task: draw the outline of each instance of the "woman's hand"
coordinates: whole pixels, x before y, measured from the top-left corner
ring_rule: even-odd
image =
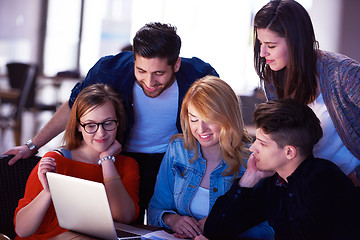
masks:
[[[202,232],[200,228],[200,223],[193,218],[188,216],[182,216],[175,214],[168,214],[164,216],[164,221],[174,232],[174,236],[178,238],[194,238],[199,235],[203,233]]]
[[[38,169],[38,177],[45,191],[49,191],[48,181],[47,180],[46,176],[46,172],[56,172],[56,163],[54,158],[48,157],[43,157],[40,161]]]
[[[105,157],[108,156],[114,156],[118,155],[122,151],[122,147],[120,143],[116,140],[115,140],[111,146],[110,144],[110,147],[105,151],[100,153],[100,159]]]
[[[201,232],[204,232],[204,227],[207,217],[206,217],[202,219],[201,219],[198,221],[200,229],[201,229]]]

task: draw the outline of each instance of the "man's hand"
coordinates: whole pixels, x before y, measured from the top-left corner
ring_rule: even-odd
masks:
[[[355,186],[360,187],[360,179],[356,176],[355,171],[352,171],[348,176],[352,181]]]
[[[9,165],[13,165],[15,163],[20,159],[25,159],[30,157],[34,154],[33,153],[26,145],[21,145],[23,146],[17,146],[3,153],[2,155],[14,155],[14,156],[8,163]]]
[[[254,155],[255,154],[251,154],[249,158],[247,163],[247,167],[246,171],[239,181],[239,185],[242,187],[252,188],[253,187],[257,184],[256,183],[260,181],[260,179],[268,177],[273,175],[276,173],[273,171],[263,171],[259,170],[256,166],[256,161],[258,161]]]
[[[65,101],[60,107],[53,116],[33,139],[34,143],[38,149],[46,144],[64,130],[68,119],[70,114],[70,109],[68,101]],[[26,145],[21,145],[23,146],[18,146],[11,149],[2,154],[12,155],[16,155],[9,161],[9,165],[12,165],[22,158],[25,159],[30,157],[36,153],[31,151]]]

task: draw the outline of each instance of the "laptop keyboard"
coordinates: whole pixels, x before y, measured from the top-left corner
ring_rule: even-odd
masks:
[[[141,240],[141,236],[140,235],[128,232],[116,229],[116,233],[117,233],[118,240]]]

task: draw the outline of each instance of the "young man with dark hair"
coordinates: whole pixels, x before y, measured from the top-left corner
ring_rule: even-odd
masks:
[[[109,85],[117,91],[124,102],[127,115],[128,126],[125,138],[124,154],[128,155],[136,159],[139,165],[140,175],[140,203],[140,222],[142,222],[142,214],[147,207],[152,195],[159,167],[171,136],[181,131],[179,116],[182,100],[189,87],[194,81],[207,75],[219,76],[212,66],[195,57],[191,58],[180,58],[181,39],[176,32],[176,28],[168,24],[156,23],[149,23],[142,27],[136,34],[133,40],[133,52],[122,52],[117,55],[103,57],[90,69],[84,81],[80,82],[73,88],[69,101],[64,103],[39,133],[25,145],[16,147],[3,154],[12,154],[16,156],[8,163],[13,164],[19,159],[29,157],[54,137],[64,130],[72,106],[76,98],[82,89],[94,83],[104,83]],[[115,155],[119,152],[109,152],[109,155]]]
[[[211,239],[228,239],[267,219],[274,229],[278,239],[307,239],[359,239],[360,213],[360,197],[350,179],[334,164],[327,160],[314,158],[312,154],[313,145],[322,137],[322,132],[318,118],[309,107],[298,103],[294,100],[287,99],[271,101],[258,105],[254,113],[254,121],[256,125],[256,140],[250,149],[253,153],[248,160],[246,172],[239,181],[235,182],[230,190],[223,196],[218,198],[207,219],[204,228],[204,235]]]

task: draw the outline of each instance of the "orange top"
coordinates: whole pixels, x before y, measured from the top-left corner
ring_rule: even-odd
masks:
[[[49,152],[44,155],[44,157],[51,157],[55,159],[56,163],[56,169],[57,173],[80,178],[97,182],[103,183],[102,167],[97,164],[91,164],[72,160],[64,157],[54,152]],[[133,221],[138,217],[139,211],[138,201],[139,201],[138,195],[139,191],[139,170],[137,162],[132,158],[120,155],[116,157],[115,165],[119,175],[125,188],[134,202],[136,213]],[[29,237],[23,238],[16,236],[16,239],[48,239],[69,230],[60,228],[56,215],[53,204],[51,203],[38,230],[34,234]],[[15,212],[14,223],[18,211],[30,203],[43,189],[43,187],[38,178],[38,168],[39,164],[36,165],[29,177],[26,186],[24,198],[20,199]]]

